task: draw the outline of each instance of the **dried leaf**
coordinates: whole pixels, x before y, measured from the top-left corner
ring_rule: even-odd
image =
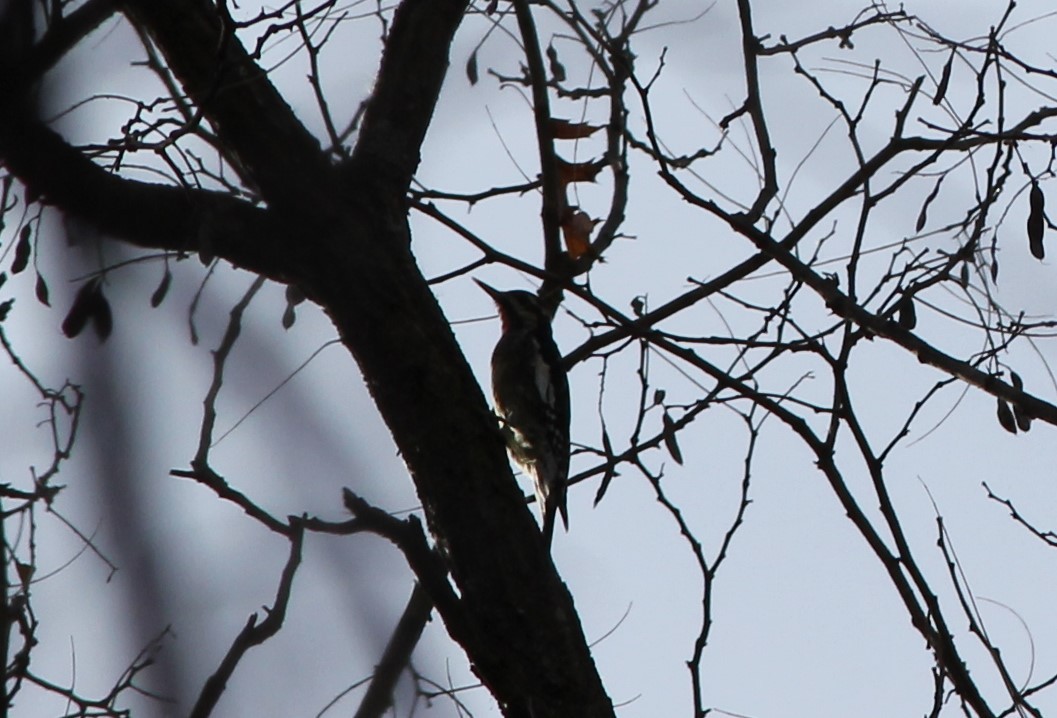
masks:
[[[288,303],[282,317],[282,325],[284,329],[290,329],[294,324],[296,320],[296,316],[295,305],[291,303]]]
[[[677,442],[675,423],[668,413],[664,412],[662,416],[662,422],[664,430],[663,438],[665,445],[673,459],[678,464],[683,465],[683,458]]]
[[[1029,214],[1027,222],[1027,227],[1030,252],[1038,259],[1043,259],[1045,254],[1043,245],[1044,229],[1044,213],[1045,197],[1037,181],[1033,180],[1029,196]]]
[[[656,389],[653,396],[653,406],[663,404],[666,396],[666,391],[662,389]]]
[[[638,317],[642,317],[645,309],[645,299],[641,296],[637,296],[632,299],[630,304],[634,314]]]
[[[595,223],[583,210],[578,210],[567,215],[561,226],[568,253],[574,260],[588,253],[590,249],[590,239]]]
[[[603,162],[569,163],[557,157],[559,182],[563,187],[568,184],[578,182],[594,182],[602,168],[606,165]]]
[[[35,571],[35,566],[30,563],[25,563],[16,559],[14,562],[15,563],[16,573],[23,587],[27,587],[30,583]]]
[[[11,268],[12,274],[18,274],[25,270],[28,265],[31,249],[31,226],[27,224],[21,228],[19,239],[15,248],[15,253]]]
[[[911,295],[907,294],[901,298],[899,303],[897,320],[900,327],[906,330],[913,330],[916,326],[917,320],[915,304]]]
[[[1009,404],[999,397],[997,400],[997,416],[1000,424],[1005,430],[1013,434],[1017,434],[1017,424],[1010,407]]]
[[[42,275],[38,273],[36,278],[35,291],[36,297],[40,302],[46,306],[50,306],[49,295],[49,289]]]
[[[7,318],[14,303],[14,299],[8,299],[0,304],[0,324]]]
[[[969,285],[970,277],[969,267],[967,262],[962,262],[959,275],[959,283],[963,289],[967,289]]]
[[[997,282],[999,267],[997,259],[992,259],[990,268],[991,278],[993,283]]]
[[[549,45],[546,51],[551,74],[553,81],[557,83],[563,82],[567,79],[567,74],[563,64],[559,60],[557,52],[553,45]]]
[[[477,48],[471,54],[467,62],[466,69],[466,75],[471,85],[476,85],[479,80],[477,57]]]
[[[163,276],[159,284],[151,296],[150,301],[151,308],[157,308],[165,298],[169,290],[171,284],[172,276],[170,269],[166,266]]]
[[[555,139],[579,139],[589,137],[603,127],[584,123],[574,123],[564,119],[551,118],[549,122],[552,135]]]
[[[933,98],[933,104],[938,105],[942,102],[948,89],[954,57],[954,52],[952,51],[951,55],[942,70],[941,77],[938,84],[936,92]]]

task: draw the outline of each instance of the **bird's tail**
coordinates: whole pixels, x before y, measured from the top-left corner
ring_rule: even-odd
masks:
[[[537,500],[540,502],[543,516],[543,534],[546,546],[550,548],[554,530],[557,514],[561,515],[563,526],[567,532],[569,527],[566,500],[566,486],[562,485],[553,487],[543,495],[537,494]]]

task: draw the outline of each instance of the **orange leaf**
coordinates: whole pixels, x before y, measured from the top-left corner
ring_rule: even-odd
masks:
[[[585,123],[573,123],[563,119],[555,118],[550,118],[550,127],[552,134],[555,139],[577,139],[589,137],[603,127],[601,126],[596,126]]]
[[[567,215],[561,224],[568,253],[572,258],[576,259],[586,254],[590,249],[590,237],[596,222],[580,209]]]

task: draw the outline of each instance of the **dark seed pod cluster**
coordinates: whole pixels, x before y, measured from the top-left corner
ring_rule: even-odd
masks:
[[[78,292],[71,307],[62,324],[62,331],[68,337],[72,338],[78,336],[90,320],[100,340],[105,341],[111,334],[113,327],[113,320],[111,308],[102,291],[102,280],[97,277],[87,282]]]

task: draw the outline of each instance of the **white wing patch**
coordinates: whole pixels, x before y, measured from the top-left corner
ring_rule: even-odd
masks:
[[[551,374],[551,369],[543,359],[539,351],[535,351],[533,355],[535,358],[534,375],[536,387],[539,394],[546,404],[553,410],[556,402],[555,389]],[[536,345],[535,340],[532,344]]]

